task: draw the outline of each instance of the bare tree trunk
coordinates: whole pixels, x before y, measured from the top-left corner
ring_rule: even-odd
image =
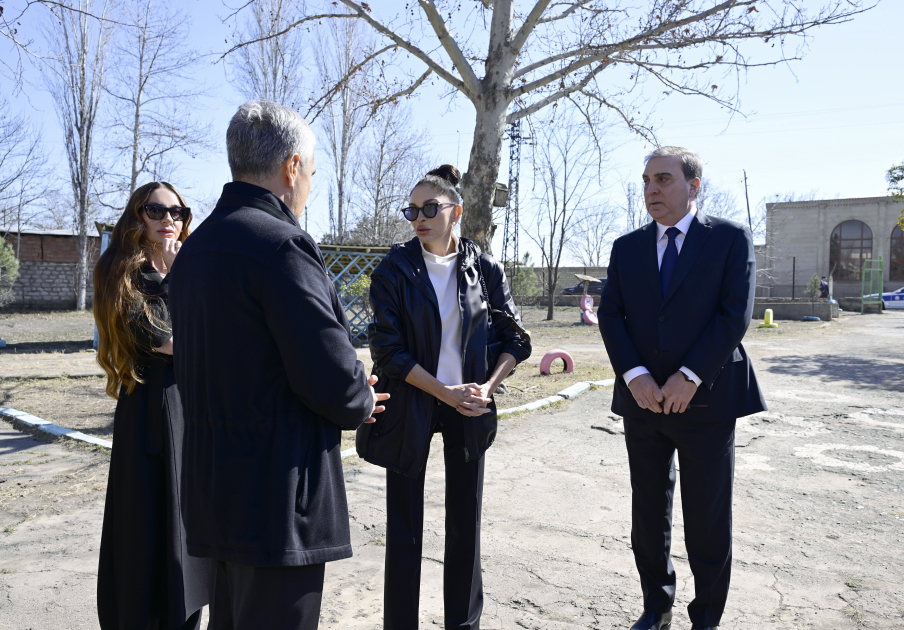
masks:
[[[482,109],[477,109],[474,137],[468,166],[462,180],[463,205],[465,210],[462,219],[462,235],[472,240],[485,252],[492,253],[492,241],[495,229],[492,217],[492,203],[495,192],[495,185],[501,162],[503,132],[506,122],[506,112],[508,104],[504,102],[497,102]]]
[[[106,49],[110,39],[112,23],[105,19],[110,6],[106,0],[99,3],[98,11],[89,0],[78,0],[77,10],[60,7],[48,29],[48,39],[56,51],[49,64],[50,72],[46,78],[64,134],[74,200],[77,207],[78,255],[75,278],[75,301],[77,310],[85,310],[88,267],[88,220],[92,174],[94,129],[105,80]],[[94,13],[103,19],[93,18]]]
[[[508,110],[511,100],[510,94],[517,51],[511,49],[512,26],[514,15],[513,0],[496,0],[490,27],[490,39],[484,78],[477,80],[479,92],[471,98],[476,110],[475,129],[468,167],[462,181],[462,188],[465,211],[462,221],[462,235],[476,242],[483,251],[492,254],[492,241],[495,230],[492,204],[501,161],[502,146]]]
[[[191,26],[185,15],[156,0],[134,0],[125,18],[129,27],[122,30],[115,47],[117,62],[112,68],[105,90],[113,99],[115,106],[111,108],[114,146],[124,157],[128,156],[130,167],[116,174],[121,187],[131,196],[144,176],[171,181],[176,168],[171,156],[175,151],[194,156],[200,151],[211,148],[209,125],[199,124],[196,119],[197,99],[201,94],[188,72],[200,57],[189,45]],[[123,199],[116,207],[120,208],[125,204]]]
[[[348,223],[351,193],[350,172],[355,170],[358,157],[357,146],[364,132],[368,114],[365,106],[368,76],[372,63],[365,63],[367,51],[372,45],[370,35],[356,20],[350,20],[329,23],[329,27],[317,33],[315,52],[316,65],[325,91],[336,85],[335,100],[330,99],[323,111],[324,116],[322,124],[326,135],[326,146],[334,172],[336,189],[336,211],[335,234],[330,235],[335,242],[341,244],[345,242],[349,228]]]
[[[136,97],[134,112],[132,135],[132,157],[131,172],[129,192],[129,199],[134,193],[137,186],[137,182],[139,174],[139,151],[141,135],[140,131],[141,127],[141,107],[142,103],[141,99],[143,90],[140,90]],[[140,73],[144,70],[140,65]]]

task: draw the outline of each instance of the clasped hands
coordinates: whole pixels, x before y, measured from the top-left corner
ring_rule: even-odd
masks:
[[[648,373],[640,375],[631,380],[628,386],[638,405],[655,413],[682,413],[687,409],[690,402],[697,390],[697,385],[693,382],[686,380],[682,372],[678,371],[670,376],[663,387],[659,387],[653,377]]]
[[[439,398],[449,405],[454,407],[460,414],[471,417],[479,416],[489,412],[488,406],[491,401],[491,397],[488,384],[479,385],[475,383],[463,384],[443,387],[443,395]]]

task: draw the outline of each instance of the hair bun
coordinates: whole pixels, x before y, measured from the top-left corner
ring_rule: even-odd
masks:
[[[447,181],[453,186],[457,186],[461,180],[461,173],[454,165],[444,164],[432,170],[426,174],[438,177]]]

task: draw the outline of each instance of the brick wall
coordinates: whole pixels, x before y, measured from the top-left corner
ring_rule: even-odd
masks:
[[[75,278],[78,256],[77,237],[64,235],[21,234],[22,241],[19,250],[20,263],[19,276],[13,287],[14,301],[9,307],[16,308],[28,308],[52,310],[63,310],[75,308]],[[88,278],[86,292],[86,302],[89,307],[93,297],[92,271],[98,257],[100,240],[97,236],[89,236]],[[17,234],[9,234],[5,238],[15,250],[19,244]]]

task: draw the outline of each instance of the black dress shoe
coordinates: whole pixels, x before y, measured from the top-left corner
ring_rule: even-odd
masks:
[[[646,612],[632,625],[630,630],[667,630],[671,627],[672,615],[672,611],[657,614]]]

